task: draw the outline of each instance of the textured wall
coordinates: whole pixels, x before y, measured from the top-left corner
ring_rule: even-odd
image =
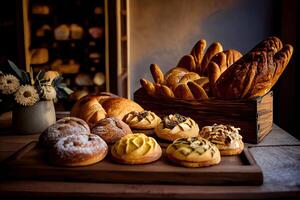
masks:
[[[129,62],[131,95],[139,86],[139,78],[144,77],[152,80],[149,68],[150,63],[155,63],[162,67],[164,72],[176,65],[181,56],[188,53],[195,43],[202,38],[206,39],[208,44],[215,41],[221,42],[224,49],[231,48],[237,49],[244,53],[246,52],[262,39],[272,34],[272,13],[271,0],[129,0],[130,23],[129,28],[130,39]]]

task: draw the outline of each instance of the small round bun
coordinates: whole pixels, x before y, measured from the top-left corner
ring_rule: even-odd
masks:
[[[60,138],[73,134],[90,134],[90,129],[88,125],[84,120],[74,117],[66,117],[59,120],[54,124],[50,126],[40,135],[39,139],[39,143],[44,147],[52,147]]]
[[[197,137],[191,137],[189,138],[181,138],[176,140],[171,144],[167,147],[166,152],[168,159],[173,162],[180,165],[187,167],[204,167],[214,165],[220,163],[221,159],[220,153],[218,149],[215,145],[211,143],[207,140],[203,138]]]
[[[77,135],[69,135],[65,137],[59,139],[57,143],[54,146],[50,155],[51,156],[51,160],[55,165],[72,167],[75,166],[84,166],[93,164],[98,162],[102,160],[106,156],[108,151],[108,147],[106,143],[98,136],[93,134],[81,134]]]
[[[200,134],[201,137],[205,138],[217,146],[221,153],[221,155],[235,155],[239,154],[243,151],[244,147],[244,144],[242,140],[242,136],[239,133],[240,128],[234,128],[236,127],[229,125],[215,124],[211,126],[206,126],[201,129]]]
[[[106,143],[110,144],[114,143],[121,138],[126,135],[132,133],[132,132],[129,126],[125,123],[119,119],[112,117],[108,117],[110,118],[105,118],[97,122],[93,128],[92,129],[92,134],[95,134],[101,137]]]
[[[138,133],[134,134],[129,134],[125,136],[115,143],[111,148],[111,153],[113,160],[120,163],[127,164],[144,164],[156,161],[157,160],[161,157],[162,153],[162,149],[161,148],[154,138],[150,137],[147,136],[141,133]]]
[[[128,124],[131,128],[138,129],[152,129],[156,127],[157,127],[161,120],[154,112],[148,111],[143,111],[139,112],[137,111],[133,111],[129,113],[123,118],[123,121]]]
[[[158,137],[165,140],[172,141],[173,141],[179,138],[183,138],[194,137],[198,136],[199,132],[199,128],[197,123],[195,121],[188,117],[183,116],[179,114],[171,114],[163,118],[159,125],[155,128],[155,132]]]

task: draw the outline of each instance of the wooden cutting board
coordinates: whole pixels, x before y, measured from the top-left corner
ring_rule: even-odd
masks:
[[[177,184],[215,185],[259,185],[263,183],[263,177],[261,169],[256,163],[247,147],[239,156],[223,156],[220,164],[214,166],[202,168],[187,168],[175,165],[169,162],[164,153],[160,160],[153,163],[142,165],[124,165],[116,163],[111,160],[109,155],[102,161],[93,165],[84,167],[78,167],[68,168],[53,166],[48,162],[46,152],[38,147],[35,140],[22,148],[2,163],[1,164],[1,177],[5,176],[8,178],[25,179],[52,180],[71,181],[94,182],[132,183],[154,183]],[[164,144],[162,144],[163,152],[165,151]]]

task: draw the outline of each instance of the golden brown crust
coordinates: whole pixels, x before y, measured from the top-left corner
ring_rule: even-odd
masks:
[[[123,118],[123,121],[127,124],[132,128],[137,129],[152,129],[156,127],[160,122],[161,120],[154,112],[148,111],[136,112],[138,111],[134,111],[129,113]]]
[[[200,68],[198,72],[201,76],[202,75],[206,76],[207,74],[207,67],[212,57],[218,53],[219,52],[223,51],[222,45],[220,43],[216,42],[212,44],[208,48],[203,58]]]
[[[198,125],[195,121],[190,118],[182,116],[178,114],[173,114],[175,115],[169,115],[163,118],[159,125],[155,127],[155,132],[158,137],[165,140],[172,141],[173,141],[179,138],[196,137],[199,133],[199,129]],[[167,124],[172,124],[170,125]]]
[[[82,119],[86,121],[89,125],[91,127],[98,121],[105,118],[106,116],[106,112],[103,108],[99,102],[102,98],[98,97],[100,96],[90,95],[86,95],[88,96],[83,97],[77,101],[71,110],[70,116],[77,117]]]
[[[208,97],[205,91],[201,86],[194,82],[188,82],[188,86],[195,99],[204,100],[208,99]]]
[[[178,67],[186,68],[189,71],[194,71],[196,70],[196,66],[194,58],[192,55],[186,55],[182,57],[178,63],[177,66]]]
[[[153,77],[155,83],[162,84],[164,83],[164,75],[160,68],[157,64],[151,64],[150,66],[150,70]]]
[[[125,164],[144,164],[153,162],[157,160],[161,157],[162,153],[161,147],[159,145],[154,138],[150,137],[147,136],[141,133],[136,133],[134,134],[129,134],[122,138],[118,141],[111,147],[111,151],[112,159],[116,161],[117,162]]]
[[[187,73],[180,79],[179,84],[186,84],[190,81],[192,81],[197,80],[201,78],[197,73],[193,72],[188,72],[190,73]]]
[[[210,87],[213,88],[214,88],[214,85],[220,76],[221,74],[220,68],[219,67],[215,62],[211,61],[208,66],[209,72],[208,70],[209,79]]]
[[[217,146],[217,147],[221,153],[221,155],[234,155],[238,154],[242,152],[244,148],[244,144],[242,140],[242,136],[239,133],[240,128],[237,128],[233,126],[229,125],[218,124],[214,124],[211,126],[203,126],[199,134],[202,137],[206,139]]]
[[[121,120],[113,117],[109,117],[101,120],[97,122],[93,128],[92,127],[91,133],[100,136],[106,143],[111,144],[115,142],[124,136],[128,134],[132,133],[132,132],[129,126]]]
[[[78,166],[85,166],[93,164],[100,161],[104,159],[107,154],[108,150],[108,146],[99,136],[92,134],[86,135],[71,135],[61,138],[54,146],[50,153],[51,160],[53,164],[61,166],[73,167]]]
[[[174,93],[175,97],[178,98],[187,100],[191,100],[195,99],[192,93],[187,84],[180,84],[175,88]]]
[[[229,99],[233,99],[250,98],[263,95],[267,93],[272,87],[274,85],[285,68],[293,52],[292,48],[289,44],[284,48],[282,48],[282,44],[280,40],[275,37],[271,37],[264,40],[260,43],[248,53],[236,62],[221,75],[217,81],[214,86],[215,94],[218,98]],[[278,55],[284,55],[286,56],[275,56]],[[282,62],[278,61],[282,59]]]
[[[202,39],[198,41],[195,45],[191,51],[191,53],[190,53],[194,58],[195,63],[196,67],[195,71],[198,71],[199,67],[200,68],[204,54],[204,51],[206,47],[206,40]]]
[[[155,87],[153,83],[152,82],[145,79],[140,79],[140,82],[142,86],[146,91],[148,95],[153,96],[155,96]]]
[[[143,111],[143,108],[138,104],[131,100],[123,98],[110,98],[108,99],[102,103],[103,108],[106,110],[108,116],[117,118],[121,120],[125,117],[124,116],[130,112],[135,111]]]
[[[181,138],[176,140],[171,144],[168,146],[166,150],[167,156],[171,161],[177,164],[182,165],[186,167],[204,167],[217,164],[221,161],[221,158],[220,153],[217,147],[213,144],[206,140],[206,139],[198,137],[190,137],[188,138]]]
[[[162,85],[160,89],[161,89],[161,92],[160,92],[162,96],[170,98],[174,98],[175,96],[173,91],[166,85]]]

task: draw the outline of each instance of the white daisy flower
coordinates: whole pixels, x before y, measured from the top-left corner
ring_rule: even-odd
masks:
[[[14,76],[9,74],[10,75],[4,75],[0,76],[0,90],[1,90],[3,94],[12,94],[16,92],[20,86],[19,80]]]
[[[39,96],[36,90],[33,86],[29,85],[23,85],[22,87],[21,85],[15,95],[15,99],[18,104],[25,106],[31,106],[35,104],[39,99]]]
[[[46,85],[42,87],[43,93],[43,98],[46,100],[55,100],[56,98],[56,91],[54,87],[50,85]]]

